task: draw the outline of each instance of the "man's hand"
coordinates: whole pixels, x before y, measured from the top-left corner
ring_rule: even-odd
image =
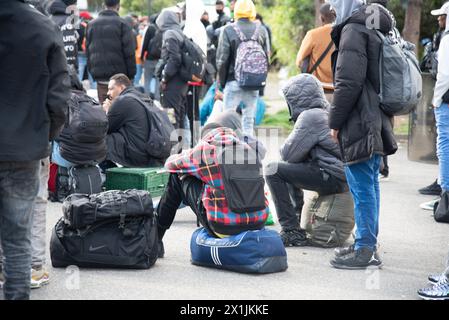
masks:
[[[192,75],[192,81],[195,82],[200,82],[203,80],[199,78],[194,75]]]
[[[215,101],[218,100],[223,101],[223,93],[221,91],[217,90],[216,90],[214,99]]]
[[[105,111],[107,114],[112,104],[111,100],[108,98],[106,99],[105,99],[102,106],[104,111]]]
[[[339,144],[338,138],[339,130],[331,129],[331,136],[334,141],[338,144]]]

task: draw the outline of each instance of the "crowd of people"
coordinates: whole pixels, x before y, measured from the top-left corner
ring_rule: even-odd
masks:
[[[225,2],[216,0],[217,19],[211,22],[201,0],[186,0],[185,5],[168,8],[147,18],[132,15],[120,18],[120,0],[104,0],[104,8],[95,19],[88,11],[77,15],[76,0],[33,1],[32,5],[21,0],[5,0],[0,3],[0,36],[5,42],[0,51],[11,50],[0,63],[1,101],[0,134],[0,279],[6,299],[29,299],[31,288],[37,288],[49,282],[49,274],[45,266],[47,181],[53,180],[50,162],[59,168],[94,167],[103,173],[115,166],[138,168],[165,166],[170,175],[166,189],[157,207],[159,258],[165,255],[163,239],[182,203],[190,207],[211,236],[221,238],[263,228],[269,215],[269,200],[264,194],[253,199],[259,203],[246,211],[238,209],[225,191],[226,180],[219,154],[220,148],[233,147],[252,153],[257,164],[263,160],[266,150],[255,136],[255,128],[264,112],[263,96],[272,48],[272,33],[251,0],[230,0],[231,17],[225,14]],[[354,207],[344,209],[353,210],[356,227],[354,244],[336,249],[330,264],[336,268],[353,270],[383,265],[378,248],[380,199],[379,172],[388,177],[387,157],[398,150],[393,131],[393,118],[380,108],[381,69],[379,65],[382,42],[378,32],[387,35],[394,31],[396,21],[387,7],[387,1],[330,0],[320,8],[322,26],[308,32],[299,48],[296,64],[302,73],[290,79],[282,91],[295,127],[280,149],[281,160],[265,166],[265,179],[270,190],[281,228],[280,236],[284,246],[310,246],[307,232],[300,225],[304,204],[304,191],[315,191],[318,197],[351,193]],[[448,109],[449,71],[446,58],[449,54],[448,22],[433,51],[438,51],[434,105],[438,132],[438,155],[440,162],[441,201],[438,209],[449,211],[449,201],[447,115]],[[449,299],[449,268],[443,273],[429,278],[433,285],[417,292],[424,299]],[[192,41],[205,59],[201,77],[186,68],[186,51]],[[154,149],[155,131],[162,146],[182,141],[182,148],[172,148],[171,156]],[[373,28],[366,27],[370,16],[367,6],[374,6],[378,13],[378,25]],[[166,123],[155,126],[151,114],[163,111],[168,115]],[[443,19],[449,12],[449,2],[433,13]],[[176,133],[174,139],[163,135],[163,126]],[[96,89],[98,101],[87,95],[86,89]],[[200,133],[196,131],[199,120],[203,126]]]

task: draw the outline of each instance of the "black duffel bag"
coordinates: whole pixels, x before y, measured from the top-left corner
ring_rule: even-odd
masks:
[[[81,229],[93,224],[107,219],[135,217],[153,217],[153,204],[151,196],[147,191],[133,189],[124,191],[116,190],[112,190],[101,193],[89,195],[85,194],[73,194],[67,197],[63,204],[64,221],[67,226],[73,229]]]
[[[53,230],[50,245],[50,254],[53,267],[60,268],[75,265],[79,267],[96,268],[148,269],[156,262],[158,255],[158,241],[156,216],[151,217],[129,217],[124,220],[116,219],[111,219],[100,221],[82,230],[74,230],[66,225],[61,218]]]

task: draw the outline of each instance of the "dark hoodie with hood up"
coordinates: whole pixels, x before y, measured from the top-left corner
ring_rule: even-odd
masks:
[[[78,69],[78,39],[79,35],[77,32],[75,24],[75,19],[71,17],[71,11],[65,3],[61,0],[56,0],[49,4],[48,11],[52,20],[58,25],[62,33],[64,45],[64,49],[66,54],[67,64],[74,66],[77,71]]]
[[[313,162],[329,174],[343,181],[346,181],[339,148],[337,144],[332,140],[328,123],[328,110],[329,105],[325,97],[324,92],[320,83],[313,75],[307,74],[301,74],[289,80],[283,91],[293,121],[295,121],[295,125],[293,130],[285,142],[280,151],[282,160],[291,163]]]
[[[339,140],[343,161],[349,165],[369,160],[374,154],[387,155],[395,153],[397,149],[392,126],[392,119],[382,112],[379,99],[380,83],[379,64],[381,48],[381,41],[375,30],[367,27],[369,21],[373,21],[373,9],[379,11],[379,25],[375,27],[385,35],[394,28],[394,21],[390,12],[386,9],[378,5],[361,7],[342,23],[334,27],[331,35],[337,49],[332,56],[335,88],[334,97],[329,116],[330,129],[339,130]]]

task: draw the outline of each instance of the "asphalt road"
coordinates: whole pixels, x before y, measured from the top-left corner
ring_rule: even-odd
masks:
[[[206,300],[210,299],[225,300],[254,299],[258,300],[297,299],[417,299],[416,290],[426,284],[426,278],[429,273],[441,271],[444,267],[449,248],[449,225],[434,222],[431,212],[421,210],[418,205],[433,198],[419,195],[417,189],[431,183],[437,175],[437,166],[407,161],[406,147],[402,146],[398,154],[390,158],[391,175],[390,180],[381,183],[381,204],[380,251],[384,264],[382,269],[355,271],[338,270],[330,267],[329,262],[333,255],[333,249],[305,248],[287,248],[289,268],[286,272],[260,276],[248,275],[199,267],[191,264],[189,244],[191,235],[196,228],[196,220],[194,214],[187,209],[180,210],[171,229],[167,231],[164,241],[166,253],[165,258],[159,259],[151,269],[143,271],[76,269],[54,269],[49,265],[51,283],[43,288],[32,291],[31,299],[151,299],[183,300],[190,299]],[[62,213],[60,204],[50,203],[48,209],[47,237],[50,238],[50,232]],[[273,228],[279,230],[277,223]],[[271,158],[277,157],[272,153]]]

